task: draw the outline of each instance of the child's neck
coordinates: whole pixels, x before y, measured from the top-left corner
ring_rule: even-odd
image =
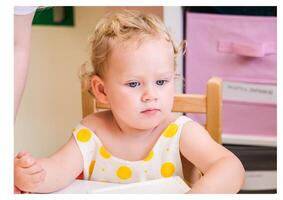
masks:
[[[117,130],[116,133],[123,137],[132,138],[132,137],[136,139],[140,137],[140,138],[144,138],[148,136],[150,136],[157,131],[158,132],[162,131],[168,124],[168,119],[163,120],[160,124],[156,126],[149,129],[138,129],[131,127],[130,127],[123,123],[116,120],[112,113],[112,119],[111,119],[114,129]]]

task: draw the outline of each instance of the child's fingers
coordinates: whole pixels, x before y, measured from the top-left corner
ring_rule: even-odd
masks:
[[[24,169],[22,167],[21,170],[17,172],[14,176],[15,185],[19,188],[19,190],[27,192],[32,191],[37,187],[45,180],[46,172],[43,170],[34,174],[26,174],[22,172],[20,172]],[[14,192],[19,192],[16,190],[14,190]]]
[[[25,168],[30,167],[35,163],[35,160],[31,155],[27,154],[25,155],[24,155],[19,159],[16,158],[15,160],[15,164],[18,166]]]
[[[30,153],[26,151],[22,151],[18,153],[16,157],[16,158],[20,159],[22,156],[26,155],[30,155]]]
[[[41,166],[39,164],[35,163],[33,165],[27,168],[23,168],[23,173],[31,175],[32,174],[38,173],[39,172],[43,170]]]
[[[30,178],[29,176],[31,182],[34,184],[36,184],[44,180],[46,175],[46,174],[45,170],[41,170],[40,172],[35,173],[31,175],[30,174]]]

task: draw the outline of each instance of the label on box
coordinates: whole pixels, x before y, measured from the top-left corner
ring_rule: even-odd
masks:
[[[277,188],[277,172],[274,170],[267,170],[265,171],[246,171],[245,183],[244,184],[241,189],[242,190],[255,190],[253,191],[260,190],[273,190]]]
[[[275,85],[263,84],[247,83],[230,81],[223,81],[223,100],[242,102],[253,103],[272,104],[276,104],[277,92],[277,86]]]

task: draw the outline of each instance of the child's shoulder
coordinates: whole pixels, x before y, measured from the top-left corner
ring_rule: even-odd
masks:
[[[190,137],[195,135],[196,134],[201,134],[205,133],[206,134],[208,133],[204,126],[193,120],[187,120],[184,124],[182,128],[182,130],[181,139],[186,137]]]
[[[176,117],[174,121],[174,122],[178,124],[182,124],[182,132],[185,132],[197,130],[204,128],[204,127],[197,122],[188,117],[184,115],[182,116]]]
[[[214,148],[215,150],[216,144],[215,146],[216,143],[212,138],[204,126],[194,121],[187,121],[183,126],[180,138],[180,150],[183,155],[188,155],[184,157],[186,157],[197,152],[199,153],[200,149],[203,149],[204,146],[207,151],[213,151]]]
[[[189,119],[188,117],[189,120],[186,121],[183,126],[183,128],[182,132],[190,132],[201,131],[205,131],[206,133],[206,130],[204,126],[193,120],[190,120],[190,117]]]
[[[180,144],[184,144],[186,146],[189,144],[197,142],[199,142],[199,140],[203,140],[205,138],[210,137],[208,132],[207,131],[204,126],[195,121],[191,120],[187,120],[183,125],[181,134],[180,139]]]

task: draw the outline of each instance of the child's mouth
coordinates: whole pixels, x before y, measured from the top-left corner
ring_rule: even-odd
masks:
[[[157,113],[158,112],[160,112],[160,109],[151,108],[149,109],[144,110],[140,113],[150,116],[151,116]]]

